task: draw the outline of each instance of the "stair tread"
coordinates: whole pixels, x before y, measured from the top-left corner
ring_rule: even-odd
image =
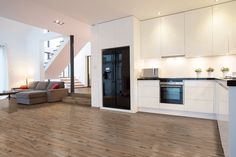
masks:
[[[91,94],[83,93],[73,93],[72,95],[71,93],[71,97],[75,97],[86,98],[90,98],[91,100]]]
[[[69,97],[65,97],[62,101],[65,103],[75,104],[82,105],[91,106],[91,99],[87,98],[79,97],[67,96]]]
[[[82,100],[90,100],[91,102],[91,99],[90,98],[82,97],[68,96],[63,99],[69,99]]]

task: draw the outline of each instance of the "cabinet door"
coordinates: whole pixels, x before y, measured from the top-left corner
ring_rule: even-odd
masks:
[[[114,23],[115,30],[113,31],[115,31],[114,36],[115,34],[115,46],[118,47],[122,47],[126,46],[131,45],[132,41],[132,37],[133,33],[132,34],[133,22],[132,17],[127,17],[129,18],[125,18],[118,20],[113,21]]]
[[[106,23],[100,24],[99,27],[99,45],[101,49],[111,48],[115,47],[115,24],[112,22],[108,22]]]
[[[138,81],[138,101],[139,107],[154,108],[159,108],[159,81],[156,81],[145,80],[141,81]]]
[[[226,11],[227,7],[224,5],[213,6],[213,54],[214,56],[219,55],[224,55],[228,53],[229,53],[229,32],[230,28],[229,21],[229,17],[226,13]]]
[[[215,83],[210,81],[185,81],[185,101],[186,111],[196,112],[205,113],[214,113],[214,99]]]
[[[189,57],[210,56],[212,53],[212,7],[207,7],[209,8],[205,8],[197,10],[192,11],[185,13],[185,33],[186,49],[186,53],[187,57]]]
[[[185,53],[184,42],[184,13],[180,13],[182,14],[178,14],[164,17],[161,18],[161,56],[173,56],[184,55]]]
[[[236,15],[236,1],[234,1],[232,2],[223,4],[216,7],[216,9],[219,8],[217,9],[221,11],[222,18],[218,20],[221,20],[222,24],[225,23],[226,27],[226,28],[221,30],[228,36],[229,52],[231,54],[236,54]]]
[[[141,22],[141,58],[144,59],[148,59],[159,58],[160,56],[160,35],[161,37],[160,28],[160,19],[158,18],[156,19],[154,19]]]

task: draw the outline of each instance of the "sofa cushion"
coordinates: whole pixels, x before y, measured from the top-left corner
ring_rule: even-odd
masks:
[[[46,97],[47,96],[47,92],[45,91],[41,91],[37,90],[39,91],[29,91],[17,93],[16,96],[17,100],[19,98],[27,99],[34,98],[39,98]]]
[[[34,82],[30,82],[28,86],[29,89],[35,89],[39,81],[32,81]]]
[[[38,83],[35,89],[38,90],[46,90],[48,86],[48,82],[41,81],[39,82]]]
[[[55,81],[51,81],[48,86],[47,89],[48,90],[52,89],[52,87],[54,84],[58,84],[59,86],[59,88],[64,88],[64,82]]]

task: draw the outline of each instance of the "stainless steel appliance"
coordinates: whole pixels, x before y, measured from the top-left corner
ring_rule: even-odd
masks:
[[[149,68],[145,69],[142,69],[142,76],[146,78],[158,77],[158,68]]]
[[[169,79],[165,79],[167,80],[160,80],[160,102],[163,103],[174,104],[179,105],[183,105],[184,101],[183,102],[184,88],[184,84],[183,80]]]

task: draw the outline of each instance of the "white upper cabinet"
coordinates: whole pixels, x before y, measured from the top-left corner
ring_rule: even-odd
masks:
[[[114,21],[115,33],[115,46],[117,47],[121,47],[130,45],[132,42],[133,32],[132,34],[133,28],[133,21],[131,17],[127,17],[129,18],[125,18],[117,20]]]
[[[212,37],[213,36],[212,25],[213,21],[212,16],[212,7],[207,7],[209,8],[205,8],[188,12],[185,13],[185,39],[186,47],[185,49],[187,57],[212,56]]]
[[[184,34],[185,33],[184,26],[185,22],[184,17],[185,16],[184,13],[180,13],[182,14],[177,14],[169,16],[166,16],[161,18],[161,56],[172,56],[185,55],[185,47],[184,42],[185,44],[184,37],[185,39]]]
[[[114,23],[110,22],[106,23],[104,23],[99,25],[99,45],[101,49],[111,48],[115,46],[115,34]]]
[[[225,13],[225,9],[226,9],[225,5],[221,5],[217,6],[214,6],[213,9],[213,55],[223,55],[229,53],[229,32],[230,28],[229,27],[229,23],[228,18],[229,18]]]
[[[130,45],[132,42],[132,38],[133,34],[132,29],[133,31],[133,22],[132,17],[122,18],[124,19],[115,20],[113,21],[100,24],[99,25],[99,45],[101,49],[126,46]]]
[[[141,22],[141,57],[142,59],[146,59],[159,58],[160,56],[160,38],[161,34],[160,29],[160,19],[158,18],[156,19],[154,19]]]
[[[235,1],[233,2],[227,3],[219,5],[213,7],[213,26],[214,30],[213,35],[213,51],[214,55],[223,55],[228,53],[233,54],[235,54],[236,52],[236,3]]]

